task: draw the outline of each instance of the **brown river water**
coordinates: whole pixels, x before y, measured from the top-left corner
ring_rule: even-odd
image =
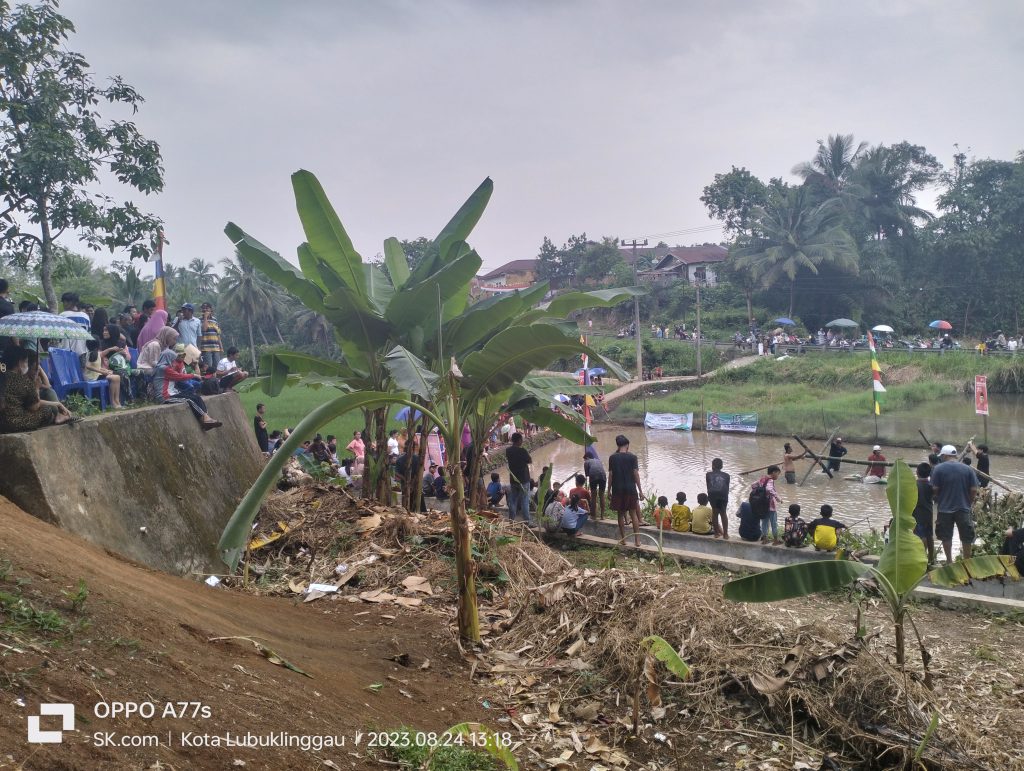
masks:
[[[738,472],[774,463],[781,464],[785,438],[733,433],[691,432],[646,429],[635,425],[595,424],[594,429],[599,453],[607,469],[607,455],[615,449],[615,436],[621,432],[631,440],[631,451],[637,455],[645,495],[664,495],[674,502],[676,491],[686,492],[688,505],[695,505],[697,493],[706,491],[704,476],[715,456],[723,459],[725,471],[731,475],[729,514],[731,531],[735,528],[734,513],[762,472],[740,476]],[[816,518],[821,505],[827,503],[834,507],[837,519],[855,530],[881,529],[891,518],[883,485],[868,485],[842,478],[852,474],[863,474],[866,467],[846,464],[832,480],[818,470],[812,471],[804,485],[786,484],[781,477],[776,485],[785,505],[780,511],[780,530],[785,509],[791,503],[799,503],[802,509],[801,516],[808,521]],[[538,477],[542,466],[554,462],[553,480],[561,480],[582,467],[582,448],[565,440],[558,440],[532,452],[534,476]],[[1024,457],[992,456],[990,473],[1013,490],[1024,490]],[[887,447],[883,445],[882,452],[890,462],[900,457],[913,467],[928,458],[925,449]],[[847,443],[850,459],[865,460],[872,450],[868,445]],[[797,461],[797,482],[802,481],[811,461]],[[822,450],[822,441],[807,442],[816,453]]]

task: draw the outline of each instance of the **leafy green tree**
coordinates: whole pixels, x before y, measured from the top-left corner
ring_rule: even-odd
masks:
[[[755,208],[768,205],[769,189],[767,185],[745,168],[732,166],[730,172],[716,174],[712,183],[704,187],[700,200],[705,206],[711,219],[722,221],[724,235],[733,237],[750,232]]]
[[[7,1],[0,0],[0,194],[5,208],[0,213],[5,228],[0,235],[0,248],[16,248],[26,252],[38,251],[43,292],[50,309],[58,307],[54,284],[54,241],[66,232],[75,233],[91,248],[127,249],[132,257],[147,257],[160,221],[129,202],[117,204],[108,196],[94,191],[102,176],[109,173],[120,183],[143,193],[159,192],[164,185],[159,145],[143,136],[129,119],[104,121],[97,105],[106,103],[136,111],[144,99],[118,76],[111,79],[108,85],[98,86],[83,56],[64,47],[75,27],[59,13],[56,0],[20,5],[13,9]]]
[[[843,225],[844,210],[839,199],[833,198],[816,205],[810,204],[808,188],[803,186],[770,196],[769,204],[754,211],[754,236],[740,241],[733,253],[736,268],[750,271],[753,277],[767,287],[772,287],[785,280],[789,283],[789,314],[793,315],[798,277],[802,274],[818,274],[822,266],[831,266],[853,275],[858,272],[857,247]]]

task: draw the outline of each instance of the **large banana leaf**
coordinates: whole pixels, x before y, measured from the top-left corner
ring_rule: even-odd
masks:
[[[577,419],[573,420],[543,406],[521,410],[517,412],[531,423],[550,428],[563,438],[580,445],[586,445],[593,441],[593,437],[586,433],[584,425]]]
[[[489,201],[493,191],[493,181],[488,177],[476,189],[438,235],[435,239],[438,256],[443,263],[449,262],[456,257],[449,253],[455,244],[460,241],[465,242],[481,217]]]
[[[389,372],[394,383],[403,391],[408,391],[421,398],[429,401],[435,397],[440,377],[428,368],[426,364],[404,347],[399,345],[391,349],[387,354],[383,362],[385,367]]]
[[[239,255],[273,282],[293,294],[308,308],[320,313],[324,313],[324,292],[312,281],[303,276],[293,265],[285,260],[278,254],[247,234],[235,224],[229,222],[224,231],[238,251]]]
[[[457,250],[453,253],[453,246],[458,242],[464,242],[480,218],[490,198],[493,188],[493,182],[488,177],[471,195],[434,240],[435,249],[430,251],[411,273],[408,283],[417,284],[424,282],[444,265],[459,256]]]
[[[525,378],[521,385],[532,392],[545,397],[546,401],[551,401],[554,394],[562,393],[567,395],[578,394],[598,394],[602,388],[594,385],[581,385],[576,377],[571,375],[559,376],[537,375]]]
[[[384,251],[385,263],[393,285],[396,290],[401,290],[410,277],[410,271],[408,265],[407,257],[402,248],[400,242],[397,238],[391,237],[384,241]]]
[[[913,533],[915,523],[913,511],[917,503],[917,491],[915,475],[902,459],[898,459],[892,469],[887,486],[886,493],[893,516],[889,542],[882,551],[877,568],[889,581],[897,595],[903,595],[915,586],[925,574],[927,567],[927,556],[922,540]]]
[[[795,564],[729,581],[723,587],[724,597],[737,602],[772,602],[799,597],[849,586],[855,579],[872,571],[871,567],[863,563],[843,560],[821,560]]]
[[[354,366],[360,366],[359,362],[365,360],[370,352],[378,350],[387,343],[391,334],[391,325],[370,306],[365,298],[345,286],[341,286],[324,299],[325,308],[323,315],[334,324],[340,336],[357,344],[359,359],[352,359],[352,351],[347,347],[343,348],[346,357],[352,361]]]
[[[518,318],[522,312],[528,309],[541,300],[547,291],[548,285],[546,281],[525,290],[487,298],[473,305],[462,314],[444,325],[444,347],[457,356],[464,355],[472,350],[494,333]]]
[[[436,329],[438,325],[438,297],[442,304],[454,296],[461,287],[466,287],[478,271],[482,263],[480,258],[475,252],[471,251],[452,262],[447,264],[425,281],[417,283],[411,278],[402,291],[395,294],[385,313],[385,318],[398,330],[415,325],[428,329]]]
[[[595,351],[548,324],[534,324],[527,326],[514,326],[501,331],[489,340],[480,350],[470,354],[464,361],[462,371],[468,381],[466,393],[471,402],[485,394],[503,390],[522,380],[533,370],[546,366],[556,359],[586,353],[595,361],[600,361],[616,374],[627,379],[625,372],[615,363],[604,359]]]
[[[391,302],[395,294],[395,290],[387,276],[377,265],[371,264],[363,265],[367,298],[371,304],[379,313],[383,314]]]
[[[928,577],[932,584],[942,587],[951,587],[967,584],[974,580],[982,580],[995,577],[1005,577],[1014,580],[1020,580],[1021,576],[1015,565],[1015,557],[1006,555],[983,555],[959,561],[938,568],[929,572]]]
[[[365,297],[365,288],[361,257],[356,251],[349,237],[317,178],[309,171],[299,170],[291,176],[299,216],[312,251],[329,265],[340,278],[352,291]]]
[[[355,374],[345,363],[328,360],[306,354],[285,352],[273,352],[264,354],[261,358],[261,369],[269,375],[264,379],[263,391],[271,396],[277,396],[285,386],[290,375],[313,373],[345,379],[355,378]]]
[[[316,255],[312,251],[308,243],[304,242],[297,247],[297,255],[301,272],[307,279],[315,284],[326,294],[330,292],[320,273]]]
[[[285,465],[304,440],[308,438],[325,425],[338,417],[353,410],[396,404],[408,405],[420,410],[435,422],[439,422],[437,416],[428,409],[412,402],[405,395],[369,391],[342,395],[316,408],[300,421],[290,436],[270,458],[257,479],[234,511],[219,540],[218,548],[225,563],[234,571],[247,543],[253,521],[265,497],[276,484]]]
[[[552,317],[564,317],[575,311],[589,308],[602,307],[612,307],[632,298],[646,294],[646,289],[639,287],[622,287],[618,288],[581,292],[570,292],[555,297],[544,311]]]

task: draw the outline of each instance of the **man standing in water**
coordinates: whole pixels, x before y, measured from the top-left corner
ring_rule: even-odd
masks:
[[[798,454],[794,454],[793,450],[790,443],[784,443],[784,449],[783,468],[786,484],[796,484],[796,476],[795,461],[806,457],[806,452]]]
[[[828,466],[829,471],[836,472],[840,471],[841,458],[847,454],[848,450],[843,445],[843,441],[841,437],[837,437],[830,443]]]
[[[609,455],[608,468],[609,486],[611,493],[611,507],[617,514],[620,539],[626,539],[625,528],[627,513],[631,516],[635,545],[639,547],[640,510],[639,501],[643,496],[636,455],[629,452],[629,439],[621,434],[616,437],[616,452]]]

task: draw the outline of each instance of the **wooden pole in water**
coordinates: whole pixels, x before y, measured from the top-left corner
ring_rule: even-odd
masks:
[[[825,463],[821,462],[819,454],[814,453],[799,436],[793,434],[793,437],[816,462],[821,465],[822,470],[827,474],[830,479],[834,478],[832,472]],[[832,440],[839,431],[837,427],[829,436],[822,450],[822,455],[829,450]],[[813,463],[808,470],[799,486],[803,486],[810,474],[816,466]]]

